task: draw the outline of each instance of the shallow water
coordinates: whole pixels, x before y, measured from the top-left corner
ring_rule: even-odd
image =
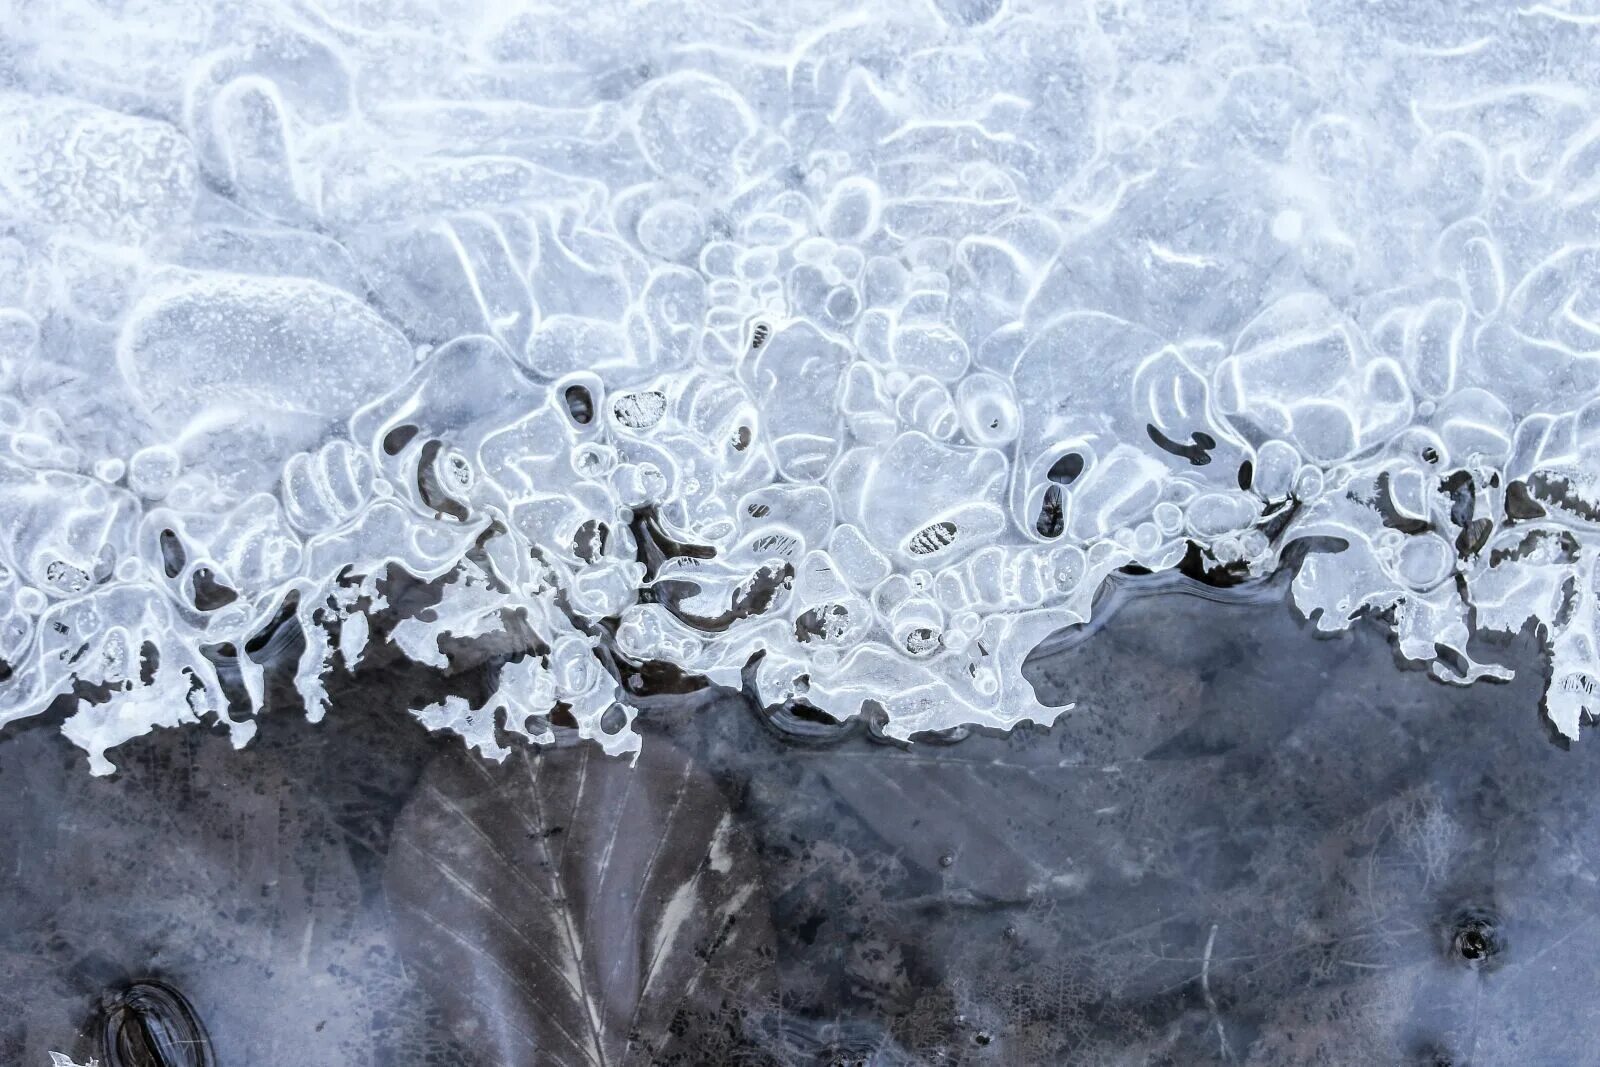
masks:
[[[861,723],[803,745],[780,735],[737,693],[655,698],[639,722],[650,736],[634,769],[581,748],[489,764],[409,719],[422,675],[395,657],[337,685],[326,722],[269,713],[257,744],[237,753],[219,733],[165,729],[127,744],[109,781],[83,774],[83,757],[46,721],[11,728],[0,742],[0,806],[10,817],[0,869],[0,1061],[43,1066],[50,1050],[99,1056],[99,998],[133,979],[161,978],[188,998],[208,1032],[215,1064],[387,1065],[630,1062],[606,1042],[626,1038],[671,1063],[1580,1064],[1591,1058],[1600,1022],[1576,1007],[1598,971],[1596,747],[1559,748],[1539,725],[1539,671],[1521,669],[1511,684],[1454,688],[1394,667],[1391,645],[1377,624],[1319,637],[1272,590],[1232,605],[1174,592],[1128,598],[1095,638],[1038,658],[1027,670],[1044,695],[1078,701],[1054,727],[903,747],[874,741]],[[538,963],[568,934],[587,951],[576,973]],[[580,1001],[600,1024],[565,1046],[559,1033]],[[1526,639],[1488,651],[1517,667],[1537,664],[1539,651]],[[555,930],[558,912],[567,933],[516,944],[517,931]],[[623,877],[591,879],[590,852]]]

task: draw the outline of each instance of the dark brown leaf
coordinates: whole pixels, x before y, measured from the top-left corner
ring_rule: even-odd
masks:
[[[772,931],[757,864],[721,793],[685,756],[660,738],[650,738],[636,766],[607,756],[591,745],[516,753],[497,766],[460,753],[443,756],[430,768],[396,828],[385,881],[408,963],[419,970],[457,1029],[483,1047],[489,1061],[507,1066],[651,1064],[690,1055],[676,1036],[760,995],[771,953]]]

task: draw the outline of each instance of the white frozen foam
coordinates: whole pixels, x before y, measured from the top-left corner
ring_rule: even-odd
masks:
[[[415,714],[494,757],[566,720],[613,753],[637,748],[624,682],[649,661],[847,718],[874,703],[889,735],[1054,718],[1019,673],[1022,659],[1045,635],[1088,618],[1098,588],[1117,569],[1190,566],[1260,578],[1300,555],[1294,600],[1324,630],[1372,613],[1393,625],[1400,653],[1454,682],[1505,675],[1470,645],[1475,634],[1537,627],[1554,658],[1547,713],[1569,737],[1600,707],[1600,156],[1591,42],[1552,9],[1415,4],[1393,17],[1349,1],[1250,8],[943,0],[927,5],[750,4],[738,18],[701,4],[572,5],[516,12],[493,4],[65,3],[27,6],[8,29],[0,115],[0,554],[0,724],[69,701],[65,731],[106,772],[106,749],[153,727],[210,720],[248,741],[266,684],[249,642],[291,614],[306,642],[294,680],[312,717],[326,711],[325,673],[359,665],[378,642],[441,670],[470,653],[511,654],[482,705],[452,695]],[[422,604],[386,598],[406,574],[428,585]]]

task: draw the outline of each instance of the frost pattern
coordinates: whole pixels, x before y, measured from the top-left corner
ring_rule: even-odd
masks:
[[[1473,632],[1540,628],[1553,659],[1547,713],[1574,737],[1600,683],[1600,156],[1591,5],[1081,2],[933,0],[926,5],[737,4],[238,3],[61,1],[12,9],[0,56],[0,724],[71,701],[64,729],[105,773],[107,749],[150,728],[208,719],[248,741],[264,684],[252,644],[287,617],[306,639],[296,684],[310,715],[325,711],[324,675],[381,637],[421,663],[448,667],[447,643],[507,640],[515,647],[486,702],[452,696],[416,714],[497,758],[567,718],[612,754],[638,748],[621,679],[655,664],[848,718],[871,701],[890,735],[1051,719],[1018,667],[1048,633],[1086,620],[1104,579],[1126,566],[1243,580],[1295,563],[1295,602],[1325,630],[1370,613],[1392,621],[1401,654],[1456,682],[1505,673],[1468,655]],[[376,634],[389,574],[434,582],[439,601]]]

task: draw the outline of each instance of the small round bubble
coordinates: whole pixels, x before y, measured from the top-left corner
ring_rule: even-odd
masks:
[[[127,484],[132,491],[150,499],[159,499],[170,490],[181,469],[182,462],[177,452],[170,447],[158,445],[141,449],[130,458],[127,465]]]

